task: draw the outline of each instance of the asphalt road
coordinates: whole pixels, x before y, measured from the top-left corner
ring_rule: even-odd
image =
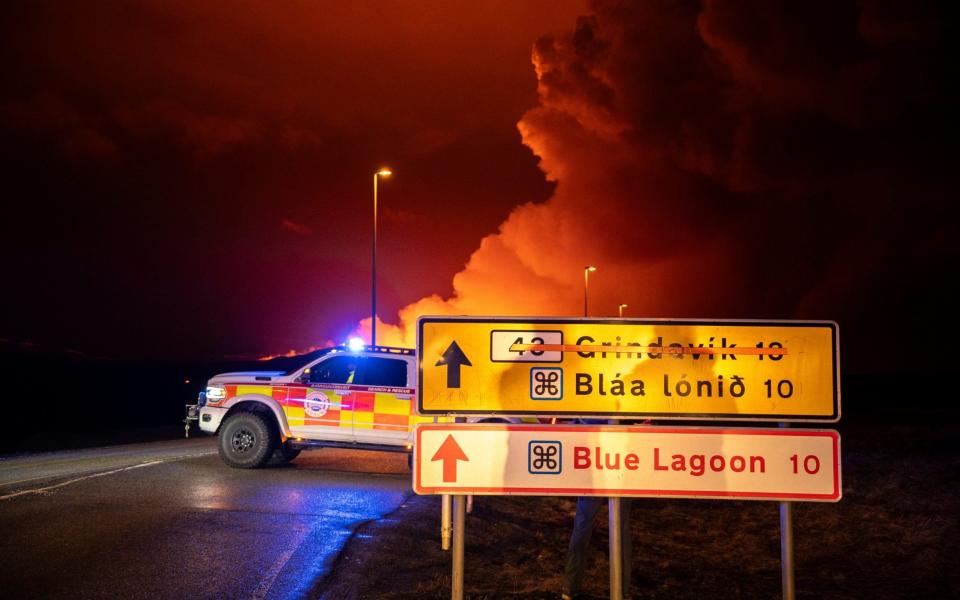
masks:
[[[197,439],[22,456],[0,460],[0,598],[191,598],[282,599],[303,597],[326,572],[352,531],[364,521],[382,518],[400,506],[411,492],[405,454],[323,449],[303,453],[289,467],[257,470],[229,469],[219,460],[212,437]]]

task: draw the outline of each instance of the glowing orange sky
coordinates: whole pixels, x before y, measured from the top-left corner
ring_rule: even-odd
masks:
[[[539,79],[539,102],[518,123],[524,142],[541,158],[540,166],[558,186],[548,202],[519,205],[494,235],[486,237],[454,280],[453,295],[427,297],[401,310],[400,329],[381,329],[406,345],[412,344],[416,315],[430,314],[582,315],[583,265],[600,267],[590,278],[591,316],[614,316],[621,302],[629,304],[627,316],[833,319],[840,322],[848,368],[885,372],[928,367],[943,360],[910,354],[879,358],[877,348],[904,338],[912,343],[937,335],[922,323],[923,316],[951,313],[942,275],[958,252],[947,241],[958,233],[946,182],[947,139],[940,128],[950,104],[934,74],[945,62],[936,10],[922,4],[905,7],[883,3],[651,2],[597,2],[575,29],[538,40],[533,60]]]
[[[579,314],[584,264],[600,266],[591,281],[592,315],[611,316],[622,301],[632,317],[836,318],[849,351],[865,365],[879,339],[921,342],[935,335],[919,316],[952,312],[942,273],[954,269],[956,228],[948,156],[945,29],[936,3],[840,2],[700,2],[595,0],[589,7],[579,2],[383,2],[353,3],[101,2],[86,6],[16,3],[3,24],[1,47],[6,76],[0,101],[3,165],[13,200],[4,227],[4,281],[14,282],[15,293],[5,295],[1,338],[112,356],[196,357],[275,354],[343,339],[369,312],[371,174],[383,164],[396,172],[381,188],[379,308],[389,339],[411,344],[409,325],[417,314]]]
[[[131,351],[165,355],[256,354],[304,347],[346,334],[369,309],[370,174],[380,164],[390,164],[397,173],[381,191],[380,304],[388,312],[427,293],[449,293],[451,277],[465,262],[481,237],[492,232],[517,203],[545,199],[551,192],[530,151],[521,144],[515,121],[536,101],[536,78],[529,60],[533,41],[544,33],[572,26],[583,2],[288,2],[155,2],[40,5],[23,1],[4,18],[2,48],[7,82],[0,103],[4,163],[14,175],[16,212],[5,250],[31,258],[5,267],[6,279],[24,282],[10,311],[36,313],[7,322],[0,336],[109,355]]]

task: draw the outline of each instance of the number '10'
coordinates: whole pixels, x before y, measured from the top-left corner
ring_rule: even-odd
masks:
[[[793,394],[793,383],[789,380],[781,380],[776,383],[776,393],[782,398],[790,398]],[[768,379],[764,381],[768,398],[772,397],[774,385],[772,380]]]
[[[816,474],[820,469],[820,461],[818,457],[814,455],[808,455],[803,458],[803,469],[808,475]],[[790,457],[792,464],[794,474],[798,474],[800,465],[799,466],[800,458],[795,454]]]

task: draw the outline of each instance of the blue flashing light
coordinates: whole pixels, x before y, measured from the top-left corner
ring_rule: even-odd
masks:
[[[348,349],[353,352],[359,352],[365,349],[365,343],[363,339],[359,337],[353,337],[348,340],[347,345]]]

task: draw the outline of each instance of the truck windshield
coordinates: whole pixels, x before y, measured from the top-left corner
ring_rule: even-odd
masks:
[[[285,375],[289,375],[304,367],[319,358],[335,350],[334,346],[328,348],[324,348],[300,355],[275,357],[258,365],[258,369],[266,370],[283,371]]]

